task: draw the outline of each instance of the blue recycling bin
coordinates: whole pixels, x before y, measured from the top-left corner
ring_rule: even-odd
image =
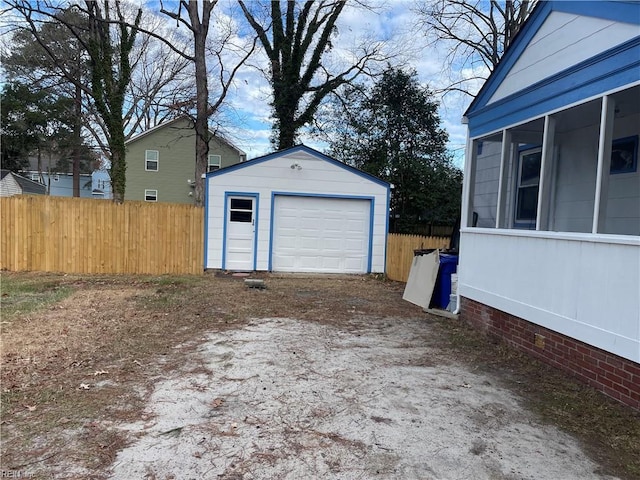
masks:
[[[451,274],[457,273],[458,255],[448,254],[440,254],[439,256],[440,263],[431,301],[431,306],[434,308],[446,309],[449,303],[451,291]]]

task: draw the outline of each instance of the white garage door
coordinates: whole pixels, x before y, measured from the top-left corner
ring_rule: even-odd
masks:
[[[368,269],[370,214],[370,200],[287,196],[275,196],[272,259],[273,271],[293,272],[366,273]]]

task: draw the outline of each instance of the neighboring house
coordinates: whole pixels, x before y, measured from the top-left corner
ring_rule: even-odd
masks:
[[[33,171],[20,172],[25,176],[29,178],[33,181],[38,182],[44,185],[50,196],[65,197],[73,197],[73,173],[49,173]],[[90,174],[80,174],[80,198],[92,198],[92,179]]]
[[[389,184],[357,169],[348,166],[305,146],[301,145],[207,174],[205,189],[205,268],[247,271],[317,272],[328,273],[384,273],[389,203]]]
[[[132,138],[126,142],[127,151],[126,155],[127,161],[125,199],[181,203],[194,203],[193,197],[195,184],[195,133],[192,122],[187,118],[181,117],[172,121],[161,124]],[[209,145],[209,171],[240,163],[246,160],[246,154],[231,143],[213,133]]]
[[[469,138],[466,155],[458,289],[462,318],[551,364],[569,372],[608,395],[636,408],[640,408],[640,175],[638,169],[638,138],[640,131],[640,2],[580,2],[548,1],[539,3],[465,114]]]
[[[108,169],[103,168],[94,170],[91,175],[91,195],[93,198],[104,199],[111,199],[113,198],[111,185],[111,181]]]
[[[46,186],[10,171],[2,169],[0,172],[0,197],[6,197],[16,195],[25,194],[46,195]]]

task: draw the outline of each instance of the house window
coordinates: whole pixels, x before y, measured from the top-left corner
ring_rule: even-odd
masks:
[[[159,152],[154,150],[145,150],[145,171],[158,171],[159,163]]]
[[[220,168],[221,160],[221,156],[219,155],[208,155],[208,167],[207,171],[210,172],[217,170]]]
[[[638,136],[633,136],[620,139],[614,140],[612,145],[612,149],[610,171],[611,174],[626,173],[634,173],[637,169]]]
[[[519,165],[517,183],[515,217],[515,223],[520,226],[534,226],[536,222],[541,162],[541,148],[531,150],[521,151],[519,157]]]
[[[157,202],[158,192],[156,189],[145,189],[145,195],[144,193],[145,201],[150,202]]]

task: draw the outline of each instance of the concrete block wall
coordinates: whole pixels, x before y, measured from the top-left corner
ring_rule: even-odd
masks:
[[[612,398],[635,409],[640,410],[640,364],[589,345],[478,302],[461,297],[461,319],[468,322],[488,335],[500,338],[508,344],[568,373]]]

